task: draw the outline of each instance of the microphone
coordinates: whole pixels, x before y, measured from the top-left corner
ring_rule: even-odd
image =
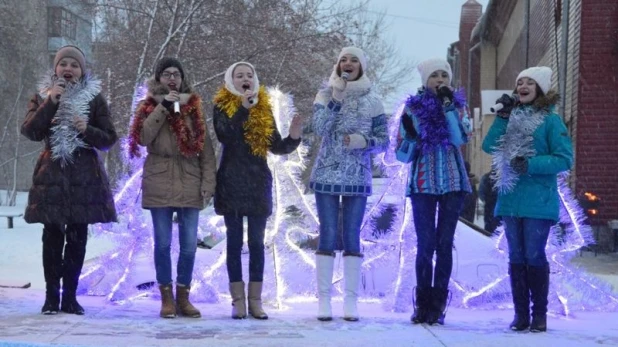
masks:
[[[58,77],[60,78],[57,78],[54,84],[60,86],[64,88],[66,88],[66,85],[67,81],[62,77]],[[60,93],[59,95],[56,95],[56,100],[59,100],[61,97]]]
[[[245,91],[249,90],[249,86],[247,85],[243,85],[243,90]],[[252,104],[254,103],[252,102],[254,102],[252,97],[249,97],[248,100],[249,103]]]
[[[178,101],[175,101],[173,104],[173,111],[176,116],[180,115],[180,105]],[[170,91],[178,91],[177,87],[175,85],[171,85],[173,86],[170,86]]]
[[[350,74],[347,72],[342,72],[341,74],[341,78],[346,82],[348,81]]]
[[[490,108],[490,112],[495,113],[499,112],[501,110],[506,106],[510,106],[516,104],[519,100],[519,96],[516,94],[514,94],[510,96],[510,102],[504,103],[497,103],[491,107]]]
[[[440,86],[437,91],[439,96],[441,93],[442,95],[442,99],[443,105],[444,107],[448,107],[451,105],[452,101],[450,96],[448,95],[451,94],[452,96],[452,93],[450,89],[446,86],[442,85],[444,86]],[[445,87],[447,89],[442,93],[439,91],[444,90]]]

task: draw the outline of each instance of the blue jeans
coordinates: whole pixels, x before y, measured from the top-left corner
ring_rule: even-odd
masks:
[[[224,216],[224,221],[226,226],[227,244],[227,249],[226,264],[230,283],[243,281],[241,255],[243,243],[243,216],[230,214]],[[264,216],[247,216],[248,228],[249,268],[249,280],[252,282],[262,282],[264,269],[264,246],[265,230],[268,217]]]
[[[416,268],[417,286],[423,288],[429,288],[433,286],[439,289],[446,290],[451,276],[453,259],[452,254],[454,234],[466,193],[462,192],[451,192],[441,195],[414,193],[411,196],[415,229],[417,236],[417,247]],[[435,275],[432,262],[434,254],[436,254]],[[436,224],[436,212],[439,216]]]
[[[162,285],[167,285],[172,283],[171,259],[172,223],[173,213],[176,212],[178,217],[179,243],[180,248],[179,257],[177,265],[177,283],[188,287],[191,284],[197,246],[197,232],[199,213],[199,209],[193,208],[184,208],[166,207],[162,208],[150,208],[154,230],[154,256],[157,282]]]
[[[334,254],[337,243],[339,232],[339,220],[340,198],[342,202],[342,217],[343,245],[344,255],[361,255],[360,240],[360,229],[363,219],[366,207],[367,197],[363,196],[343,196],[319,193],[315,193],[317,211],[320,225],[319,234],[319,243],[317,253],[324,254]]]
[[[543,219],[525,218],[509,217],[503,216],[506,228],[505,233],[509,250],[509,262],[512,264],[524,264],[532,266],[544,266],[548,265],[545,249],[551,227],[556,223],[551,220]]]

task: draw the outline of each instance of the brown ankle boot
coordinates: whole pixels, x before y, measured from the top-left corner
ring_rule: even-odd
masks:
[[[190,287],[177,284],[176,289],[176,303],[179,311],[182,316],[194,318],[200,318],[201,314],[199,310],[193,306],[189,300]]]
[[[232,319],[242,319],[246,318],[247,314],[246,302],[245,289],[244,290],[245,284],[242,280],[241,282],[231,282],[229,285],[230,292],[232,299]]]
[[[263,309],[261,296],[262,292],[262,288],[263,282],[249,282],[248,289],[248,300],[249,312],[254,318],[259,319],[268,319],[268,316]]]
[[[162,304],[160,313],[160,317],[165,318],[176,318],[176,309],[174,303],[173,289],[171,284],[167,285],[159,285],[159,289],[161,294],[161,300]]]

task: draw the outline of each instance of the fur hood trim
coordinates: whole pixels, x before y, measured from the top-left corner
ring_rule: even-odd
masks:
[[[540,110],[545,110],[549,111],[550,110],[557,105],[560,100],[560,95],[554,90],[550,90],[546,95],[538,97],[533,103],[534,107]]]
[[[169,88],[153,78],[150,78],[146,83],[148,91],[147,96],[151,97],[157,101],[157,103],[161,103],[166,95],[170,92]],[[192,94],[192,90],[187,93],[180,93],[180,104],[185,106],[188,102]]]

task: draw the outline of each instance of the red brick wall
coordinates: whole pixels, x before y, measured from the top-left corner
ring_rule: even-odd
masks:
[[[589,191],[599,196],[602,202],[599,216],[591,221],[595,223],[604,223],[610,219],[618,219],[618,20],[618,5],[617,1],[597,0],[581,0],[581,38],[580,42],[579,79],[577,125],[576,170],[577,174],[576,187],[577,192]]]
[[[469,0],[462,5],[462,9],[460,17],[460,23],[458,47],[460,54],[459,65],[459,76],[454,76],[455,87],[468,87],[468,78],[469,50],[471,47],[471,42],[470,42],[472,30],[477,23],[482,14],[482,6],[474,0]]]

